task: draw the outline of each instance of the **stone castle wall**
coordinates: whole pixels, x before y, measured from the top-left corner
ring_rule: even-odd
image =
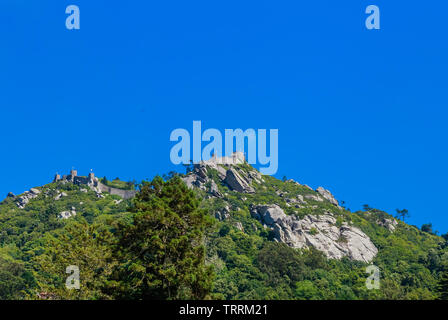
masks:
[[[101,192],[106,192],[113,195],[117,195],[125,199],[129,199],[134,197],[135,196],[137,191],[135,190],[127,190],[119,189],[111,187],[105,185],[100,182],[98,182],[97,187]]]
[[[70,175],[63,175],[62,177],[57,173],[53,181],[54,182],[61,181],[65,181],[70,182],[77,185],[84,185],[88,186],[93,190],[99,193],[106,192],[112,195],[117,195],[125,199],[129,199],[135,196],[137,192],[136,190],[126,190],[110,187],[103,184],[97,179],[91,171],[87,177],[83,176],[78,176],[76,170],[71,170]]]

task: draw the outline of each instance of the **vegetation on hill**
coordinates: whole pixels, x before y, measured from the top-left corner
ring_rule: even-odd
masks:
[[[189,190],[175,174],[167,180],[157,177],[152,181],[140,183],[138,196],[131,200],[123,200],[118,196],[106,194],[99,196],[96,192],[68,183],[51,183],[38,188],[41,193],[20,210],[14,198],[8,197],[0,205],[0,299],[252,299],[428,299],[447,298],[448,249],[445,238],[437,236],[426,226],[423,231],[400,220],[393,232],[378,223],[381,219],[393,217],[382,211],[368,207],[363,211],[352,212],[325,202],[307,200],[310,206],[301,208],[292,208],[281,194],[311,196],[316,192],[304,186],[266,176],[262,184],[254,184],[255,194],[241,194],[220,183],[216,172],[210,170],[209,174],[216,182],[222,198],[210,197],[205,190]],[[288,214],[302,217],[308,214],[318,215],[330,210],[337,216],[338,225],[347,222],[357,227],[367,234],[378,249],[378,253],[372,262],[381,270],[380,288],[371,290],[366,287],[366,263],[344,258],[340,260],[330,259],[316,249],[294,249],[282,243],[273,241],[273,233],[250,215],[250,204],[277,204]],[[72,264],[80,269],[80,290],[65,287],[67,277],[66,268]],[[225,206],[229,206],[229,218],[221,220],[215,219],[214,213]],[[62,220],[58,213],[73,209],[77,212],[76,216]],[[66,195],[55,200],[62,191]]]
[[[104,177],[99,179],[99,181],[105,185],[110,187],[125,190],[135,190],[135,181],[123,181],[118,178],[118,177],[113,180],[108,180],[107,177]]]

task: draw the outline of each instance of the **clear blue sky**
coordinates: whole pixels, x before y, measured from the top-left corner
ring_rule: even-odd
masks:
[[[93,0],[53,1],[1,0],[0,5],[0,91],[1,123],[0,194],[19,193],[50,181],[56,171],[64,174],[73,166],[86,175],[92,167],[97,175],[141,180],[176,169],[170,162],[170,132],[177,127],[191,130],[193,120],[201,120],[204,128],[254,128],[279,129],[279,179],[284,175],[315,187],[323,185],[355,211],[364,203],[393,213],[396,208],[407,208],[411,214],[410,223],[418,225],[431,221],[439,232],[448,232],[447,185],[448,51],[446,15],[448,11],[447,1],[292,1],[209,1],[105,1]],[[65,6],[77,4],[81,11],[81,31],[70,31],[65,28]],[[381,30],[368,31],[365,27],[365,9],[371,3],[381,8]]]

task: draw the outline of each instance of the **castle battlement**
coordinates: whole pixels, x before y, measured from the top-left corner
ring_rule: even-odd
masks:
[[[136,192],[135,190],[125,190],[107,186],[100,182],[93,172],[91,172],[86,176],[78,176],[77,170],[71,169],[70,174],[61,176],[60,174],[56,174],[53,180],[53,183],[58,182],[68,183],[72,183],[76,185],[82,185],[90,187],[94,191],[98,193],[106,192],[110,194],[117,195],[125,199],[131,198],[135,196]]]

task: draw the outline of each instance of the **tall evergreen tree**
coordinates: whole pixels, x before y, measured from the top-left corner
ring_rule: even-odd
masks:
[[[119,242],[117,248],[117,256],[120,262],[116,275],[116,283],[119,294],[118,298],[133,299],[205,299],[211,290],[213,274],[212,267],[205,265],[205,251],[204,242],[205,232],[212,222],[211,218],[206,215],[205,211],[199,208],[200,203],[193,192],[189,189],[178,176],[166,181],[157,176],[152,182],[144,182],[140,187],[140,191],[137,195],[130,210],[134,213],[133,222],[127,225],[121,225],[118,232]]]

